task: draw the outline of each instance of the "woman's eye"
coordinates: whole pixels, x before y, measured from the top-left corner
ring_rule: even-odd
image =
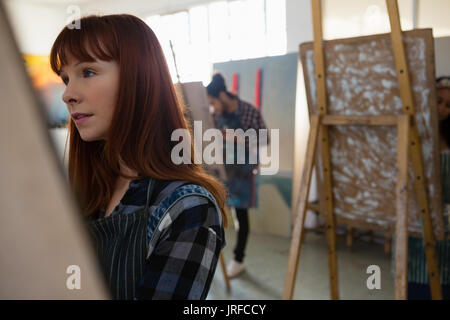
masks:
[[[62,80],[65,85],[67,85],[69,81],[67,77],[61,77]]]
[[[96,74],[91,70],[87,69],[86,69],[84,70],[83,71],[83,75],[86,77],[90,77]]]

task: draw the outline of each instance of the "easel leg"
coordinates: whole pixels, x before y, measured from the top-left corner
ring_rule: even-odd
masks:
[[[231,290],[230,281],[227,273],[225,260],[223,256],[223,254],[221,251],[219,258],[219,260],[223,275],[225,284],[226,286],[226,290],[229,291]],[[228,218],[232,220],[233,221],[233,225],[236,229],[236,223],[233,212],[231,207],[225,206],[225,210]]]
[[[436,243],[428,203],[423,174],[424,172],[421,161],[421,155],[418,146],[420,147],[418,134],[416,128],[411,135],[415,142],[414,146],[411,142],[411,151],[415,180],[415,188],[419,202],[422,208],[422,220],[425,251],[431,295],[433,300],[442,300],[442,288],[440,282],[440,274],[438,264],[436,249]]]
[[[437,257],[436,250],[436,244],[433,233],[430,215],[428,213],[427,217],[423,217],[422,222],[423,223],[425,251],[428,273],[432,299],[435,300],[442,300],[442,288],[440,282],[440,273],[438,267]],[[424,221],[428,220],[428,222]]]
[[[372,230],[369,231],[370,243],[374,243],[375,237],[375,232]]]
[[[354,232],[354,228],[350,226],[347,229],[346,239],[346,243],[349,250],[351,250],[353,248]]]
[[[303,237],[305,219],[307,208],[309,191],[313,165],[317,146],[317,142],[319,123],[319,116],[311,116],[311,123],[308,140],[304,167],[302,173],[300,189],[299,195],[296,206],[293,209],[293,216],[295,219],[290,248],[288,262],[287,270],[283,295],[283,300],[289,300],[293,298],[293,293],[295,285],[298,264]]]
[[[391,236],[390,232],[385,232],[384,249],[385,253],[389,258],[391,254],[391,249],[392,245]]]
[[[328,248],[329,250],[328,255],[329,267],[330,291],[330,295],[332,300],[339,300],[338,281],[337,262],[336,241],[336,237],[335,218],[333,212],[328,212],[328,219],[326,227],[327,229]]]
[[[396,246],[395,259],[396,263],[395,282],[395,299],[399,300],[403,300],[407,299],[407,283],[408,261],[408,193],[408,168],[409,130],[409,116],[399,116],[398,130],[397,169],[398,167],[396,194],[396,214],[397,218],[396,223]]]
[[[331,170],[330,152],[328,130],[327,126],[320,126],[321,152],[321,156],[323,168],[323,181],[325,192],[325,205],[327,221],[326,224],[326,229],[328,241],[329,253],[328,257],[330,282],[331,299],[339,299],[338,290],[337,257],[336,254],[336,226],[333,208]],[[326,74],[323,45],[322,24],[322,17],[321,0],[312,0],[311,3],[313,23],[314,43],[314,50],[317,91],[317,100],[319,111],[323,116],[327,114]]]
[[[224,279],[226,286],[227,291],[230,291],[231,288],[229,278],[226,269],[225,260],[224,262],[223,254],[221,253],[219,258],[222,271]]]
[[[322,125],[320,129],[321,149],[322,169],[325,194],[326,231],[328,244],[328,259],[329,269],[330,291],[330,297],[333,301],[339,299],[337,262],[336,241],[336,221],[334,213],[333,204],[332,187],[330,151],[329,142],[328,128]]]

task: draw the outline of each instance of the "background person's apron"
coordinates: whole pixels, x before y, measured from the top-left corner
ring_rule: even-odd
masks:
[[[238,163],[238,143],[234,141],[225,141],[223,150],[224,160],[224,166],[226,173],[226,180],[225,184],[228,190],[227,205],[239,209],[244,209],[256,207],[257,201],[257,180],[258,164],[252,164],[249,160],[250,149],[248,144],[245,144],[245,158],[243,159],[245,163],[241,164]],[[241,101],[239,99],[238,109],[231,113],[223,112],[218,118],[218,129],[222,130],[231,129],[242,129],[241,119],[242,109]],[[233,153],[230,152],[231,148],[231,144],[234,144]]]

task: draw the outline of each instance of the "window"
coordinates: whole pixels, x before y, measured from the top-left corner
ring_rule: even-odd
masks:
[[[234,60],[284,54],[286,53],[286,33],[285,0],[234,0],[232,1],[218,1],[172,14],[151,16],[146,21],[156,34],[162,46],[174,82],[178,81],[177,72],[182,82],[195,81],[201,81],[206,85],[210,80],[213,63]],[[175,55],[174,59],[170,43],[172,44]],[[174,61],[176,59],[176,69]]]

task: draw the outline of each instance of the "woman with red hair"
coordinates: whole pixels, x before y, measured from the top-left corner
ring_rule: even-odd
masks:
[[[63,99],[71,116],[68,123],[69,147],[68,172],[70,182],[88,224],[112,297],[116,299],[206,299],[221,250],[225,246],[224,229],[227,220],[223,210],[227,191],[218,181],[203,171],[199,164],[174,164],[171,158],[171,150],[177,142],[170,141],[172,132],[177,129],[189,129],[176,95],[160,44],[151,29],[139,18],[129,15],[87,16],[81,19],[79,29],[64,28],[54,42],[50,57],[52,69],[59,75],[66,86]]]

